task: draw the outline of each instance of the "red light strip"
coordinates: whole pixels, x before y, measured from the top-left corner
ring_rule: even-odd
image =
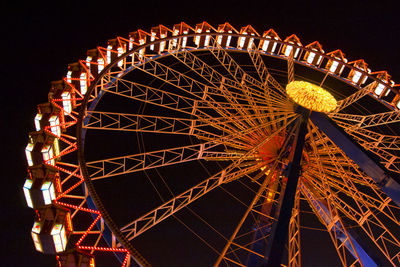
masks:
[[[53,203],[69,208],[86,212],[87,212],[99,215],[97,217],[91,224],[75,245],[78,249],[98,251],[115,252],[127,252],[126,256],[122,265],[122,267],[126,267],[130,255],[127,249],[119,248],[96,247],[92,246],[80,246],[81,242],[86,238],[89,233],[99,220],[101,218],[101,214],[99,211],[65,203],[59,202],[58,200],[63,197],[84,182],[83,176],[76,173],[80,170],[78,166],[73,172],[56,165],[50,165],[52,166],[63,172],[76,177],[81,180],[60,194]],[[64,124],[66,128],[73,126],[77,123],[77,118],[70,113],[65,111],[63,107],[55,102],[62,102],[66,100],[72,101],[73,100],[83,100],[83,97],[79,98],[63,99],[52,99],[52,104],[57,107],[73,119],[73,121],[61,123],[60,125],[47,126],[43,129],[51,135],[59,139],[70,146],[70,148],[66,148],[58,155],[46,161],[45,164],[49,165],[48,162],[54,159],[65,155],[77,150],[77,142],[71,142],[61,136],[58,136],[51,132],[51,127],[58,126],[64,126]],[[74,91],[78,93],[81,97],[82,95],[74,86],[70,84]]]
[[[90,70],[90,67],[87,66],[86,63],[92,64],[95,62],[84,60],[80,60],[80,62],[81,66],[85,69],[86,73],[90,76],[87,80],[88,82],[88,87],[90,84],[90,82],[94,81],[95,78],[94,77]]]
[[[86,246],[77,246],[78,249],[89,250],[105,251],[116,252],[127,252],[127,249],[113,248],[100,247]]]
[[[66,111],[65,110],[64,108],[54,102],[62,102],[67,100],[71,101],[72,100],[83,100],[83,98],[70,98],[68,99],[52,99],[52,103],[56,106],[62,110],[63,110],[64,113],[68,115],[72,118],[73,118],[74,122],[77,122],[77,118],[70,113]]]
[[[56,201],[63,197],[74,189],[78,186],[84,182],[84,180],[81,180],[74,185],[70,187],[70,188],[66,190],[55,199]]]
[[[71,81],[88,81],[88,79],[75,78],[71,77],[71,79],[70,77]],[[71,84],[67,82],[68,84],[73,85]],[[117,52],[116,50],[115,52]]]
[[[80,90],[77,90],[73,84],[69,82],[68,83],[67,77],[64,77],[63,79],[66,83],[70,85],[73,90],[76,93],[82,97],[82,98],[78,99],[80,100],[83,100],[83,95],[80,92]],[[80,80],[80,78],[73,78],[71,77],[70,79],[75,81],[76,80]]]
[[[75,147],[68,149],[66,149],[61,152],[59,152],[61,153],[53,158],[55,158],[63,156],[72,152],[76,150],[77,150],[76,145]]]
[[[122,265],[122,267],[125,267],[130,256],[130,255],[129,251],[126,255],[126,256]]]
[[[56,138],[57,138],[71,146],[72,146],[76,147],[76,143],[71,142],[61,136],[58,136],[54,134],[54,133],[50,131],[52,130],[49,130],[49,128],[58,126],[56,125],[52,126],[45,126],[44,130],[48,133]],[[75,121],[74,123],[76,123]]]
[[[45,130],[46,129],[53,127],[59,127],[66,126],[66,128],[75,124],[77,121],[75,118],[74,120],[67,122],[61,123],[54,125],[50,126],[50,125],[45,126]],[[51,133],[55,136],[60,137],[58,136],[53,133]],[[53,103],[54,105],[59,106],[57,105]]]
[[[61,109],[64,113],[72,118],[74,123],[75,123],[77,122],[77,118],[76,118],[70,113],[66,111],[65,110],[64,108],[54,102],[58,102],[56,101],[61,102],[65,100],[61,99],[52,99],[52,103],[57,107]],[[73,100],[71,99],[64,99],[67,100]]]
[[[97,222],[101,217],[100,213],[97,217],[89,227],[78,241],[76,244],[76,246],[79,246],[80,244],[83,240],[88,234]]]
[[[81,174],[76,174],[76,171],[72,172],[68,170],[55,165],[46,164],[48,165],[56,168],[61,171],[70,175],[72,175],[81,179],[82,180],[83,180],[83,176],[79,175]]]
[[[83,98],[75,98],[61,99],[52,99],[52,101],[58,101],[59,102],[67,100],[79,100],[77,101],[82,100],[85,98],[81,97]],[[75,91],[78,93],[79,93],[79,91]],[[62,108],[61,106],[60,108]]]
[[[87,212],[96,214],[101,215],[101,213],[99,211],[78,206],[65,203],[60,202],[58,201],[54,201],[54,203],[60,205],[77,210],[79,210]]]
[[[58,267],[61,267],[61,262],[59,260],[60,257],[58,256],[56,256],[57,264]]]
[[[73,148],[64,150],[57,155],[45,161],[45,164],[55,167],[55,165],[52,165],[48,163],[48,162],[65,155],[70,153],[78,149],[75,147]]]

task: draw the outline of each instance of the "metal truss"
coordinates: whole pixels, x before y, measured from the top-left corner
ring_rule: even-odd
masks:
[[[266,209],[271,210],[271,206],[276,206],[278,201],[274,201],[274,196],[276,197],[280,195],[276,190],[277,186],[280,181],[280,171],[277,169],[279,161],[277,159],[268,171],[266,175],[260,172],[260,175],[265,176],[264,180],[258,190],[235,229],[219,256],[215,264],[216,266],[220,265],[223,260],[225,263],[229,262],[239,266],[245,266],[246,263],[237,256],[238,250],[244,250],[251,254],[247,264],[252,265],[253,261],[256,263],[264,258],[264,253],[263,249],[260,250],[256,244],[264,242],[268,238],[272,224],[277,219],[266,211]],[[253,214],[257,215],[258,219],[252,222],[257,230],[253,233],[240,233],[246,220],[252,219]],[[284,145],[288,145],[292,140],[293,133],[298,129],[295,126],[285,140]],[[254,235],[254,238],[249,243],[248,241],[244,244],[239,241],[249,234]],[[277,157],[279,159],[284,155],[282,150]]]
[[[294,81],[294,49],[292,49],[287,59],[288,71],[288,83]]]
[[[342,114],[340,113],[332,114],[332,118],[337,120],[341,120],[348,123],[350,122],[355,124],[353,127],[356,129],[359,129],[371,127],[375,127],[392,123],[395,123],[400,121],[400,112],[398,111],[392,111],[388,112],[369,115],[364,115]]]
[[[274,226],[279,219],[286,188],[292,181],[288,179],[297,140],[301,109],[286,96],[285,86],[274,77],[277,72],[290,82],[302,78],[295,73],[296,66],[300,65],[325,73],[323,80],[315,83],[327,85],[329,76],[355,88],[356,92],[341,92],[339,88],[333,88],[344,98],[339,101],[335,111],[326,115],[364,149],[375,155],[386,170],[400,173],[400,137],[390,131],[400,122],[397,90],[386,80],[379,76],[370,75],[367,69],[348,63],[322,51],[281,39],[270,30],[260,37],[251,26],[243,27],[239,32],[226,22],[215,29],[204,21],[193,28],[184,23],[175,25],[173,30],[161,25],[151,29],[150,33],[141,30],[131,33],[128,39],[120,37],[110,40],[107,47],[90,50],[86,59],[70,65],[62,86],[52,88],[48,100],[60,113],[60,125],[45,126],[43,130],[59,142],[60,152],[43,163],[57,169],[60,177],[60,188],[52,204],[69,209],[73,227],[69,236],[69,248],[94,254],[101,252],[114,252],[123,266],[151,266],[134,245],[165,220],[183,225],[214,252],[215,266],[257,266],[269,260],[268,250],[274,239]],[[304,225],[303,212],[314,213],[328,234],[342,266],[375,266],[379,263],[396,266],[400,265],[400,209],[377,181],[359,166],[315,124],[307,119],[308,126],[302,151],[298,153],[301,167],[297,189],[292,197],[295,204],[288,217],[287,266],[301,266],[303,248],[300,241]],[[136,177],[134,173],[147,177],[161,201],[160,205],[134,218],[129,217],[124,225],[116,225],[94,189],[104,179]],[[224,192],[236,204],[242,207],[240,218],[232,224],[232,233],[223,233],[190,208],[203,203],[216,192]],[[93,136],[103,132],[117,137],[130,134],[137,138],[137,148],[123,156],[116,147],[112,156],[104,156],[100,148],[96,151],[84,151]],[[169,166],[190,168],[196,163],[205,170],[202,179],[175,193],[169,187],[175,185],[163,176]],[[189,211],[211,231],[222,239],[223,246],[215,248],[213,242],[178,217],[184,211]],[[366,115],[359,111],[360,100],[367,95],[387,106],[389,111],[377,114],[372,107]],[[286,67],[279,71],[272,71],[266,63],[269,56],[286,61]],[[386,103],[375,89],[379,86],[397,95]],[[117,102],[107,110],[101,104],[122,99],[136,108],[123,111],[129,104],[119,107]],[[163,184],[170,194],[167,199],[159,192],[155,180]],[[148,136],[154,137],[162,148],[154,148],[145,142]],[[191,178],[191,174],[180,174],[176,177],[185,181]],[[332,68],[334,63],[346,69],[345,74]],[[306,57],[312,53],[321,59],[316,63]],[[56,136],[51,129],[60,126],[63,132]],[[283,51],[288,44],[293,47],[288,57]],[[122,207],[126,213],[141,203]],[[356,71],[364,79],[356,80],[350,75]],[[243,201],[239,192],[246,191],[248,195]],[[148,170],[156,174],[149,178]],[[262,46],[267,41],[274,45]],[[250,64],[244,66],[239,59]],[[375,257],[370,256],[372,246]]]
[[[346,179],[346,176],[337,175],[344,183],[344,189],[347,190],[346,194],[349,194],[354,202],[351,204],[343,200],[340,194],[331,192],[329,195],[330,200],[334,201],[336,207],[349,218],[359,225],[386,257],[390,263],[394,265],[398,264],[400,249],[399,242],[396,237],[392,234],[382,222],[382,221],[372,209],[370,205],[366,201],[364,196],[360,195],[359,191],[355,184],[353,179]],[[348,173],[341,164],[335,164],[336,158],[336,154],[330,154],[330,158],[338,173]],[[319,191],[322,195],[327,195],[327,187],[322,187]],[[312,180],[315,186],[317,184],[317,180],[313,179]],[[341,151],[342,157],[347,157]],[[350,164],[351,160],[347,159]],[[355,165],[353,168],[358,169]],[[392,218],[396,221],[398,219]],[[321,172],[324,169],[320,169]],[[391,247],[390,251],[388,247]],[[392,247],[397,246],[397,248]]]
[[[338,112],[351,105],[363,97],[372,92],[372,90],[377,86],[377,82],[373,82],[371,83],[357,91],[351,95],[342,100],[338,101],[337,106],[338,106],[335,112]]]
[[[121,228],[121,231],[125,233],[129,239],[132,239],[178,211],[222,184],[231,182],[238,179],[243,176],[250,174],[260,169],[260,168],[266,164],[262,162],[256,162],[248,167],[243,168],[239,167],[241,163],[256,152],[258,148],[269,141],[281,132],[285,128],[281,128],[253,147],[245,154],[240,157],[222,171],[206,179],[202,182],[160,206],[152,211]]]

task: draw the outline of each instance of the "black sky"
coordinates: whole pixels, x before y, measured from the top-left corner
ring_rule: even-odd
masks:
[[[0,237],[1,251],[0,266],[52,266],[54,260],[35,252],[29,232],[33,221],[33,211],[26,207],[22,191],[22,187],[26,172],[26,161],[24,155],[24,148],[27,142],[28,132],[34,130],[33,119],[36,112],[36,105],[47,101],[47,95],[51,81],[61,79],[66,73],[67,65],[85,57],[87,50],[106,44],[106,40],[121,36],[128,36],[129,32],[139,29],[148,30],[153,26],[160,24],[168,26],[183,21],[191,25],[204,21],[216,26],[221,23],[229,22],[236,28],[250,24],[261,33],[270,28],[274,28],[282,39],[294,32],[305,45],[317,39],[327,52],[340,49],[344,52],[349,60],[364,59],[373,71],[386,70],[393,76],[393,80],[400,83],[400,51],[399,47],[400,35],[400,23],[395,1],[389,2],[377,1],[373,4],[367,4],[367,1],[261,1],[189,1],[181,2],[148,0],[140,1],[108,1],[108,5],[99,1],[90,3],[70,1],[47,3],[32,1],[26,4],[17,1],[2,3],[0,21],[1,42],[0,47],[1,108],[2,166],[2,190],[0,194],[3,208],[0,218]]]

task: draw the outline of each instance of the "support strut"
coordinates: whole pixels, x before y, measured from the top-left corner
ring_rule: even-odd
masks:
[[[288,166],[287,181],[283,196],[280,201],[278,211],[278,219],[274,224],[272,228],[270,237],[269,237],[265,260],[260,266],[267,267],[276,267],[280,266],[284,249],[288,238],[289,223],[291,216],[301,169],[301,161],[303,149],[305,141],[305,136],[307,132],[307,124],[310,112],[309,110],[300,107],[299,112],[301,115],[300,122],[295,141],[295,147],[291,162]]]
[[[382,164],[370,156],[366,150],[349,136],[346,132],[334,123],[329,117],[322,113],[317,112],[313,112],[310,117],[311,121],[321,130],[350,158],[369,176],[374,180],[380,189],[396,203],[400,208],[400,189],[399,178],[394,176],[394,174],[387,172]]]

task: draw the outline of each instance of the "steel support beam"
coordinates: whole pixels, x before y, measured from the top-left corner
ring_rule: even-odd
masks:
[[[351,229],[345,229],[347,232],[351,242],[351,244],[344,234],[341,224],[337,222],[335,224],[336,228],[335,232],[338,240],[343,243],[346,248],[356,259],[357,255],[363,266],[370,267],[377,267],[383,265],[377,265],[376,261],[377,262],[383,262],[383,259],[378,259],[378,255],[374,255],[374,254],[368,247],[363,240],[358,237],[355,233],[352,233]],[[304,193],[310,200],[314,208],[325,223],[328,226],[334,219],[331,213],[324,203],[314,196],[304,183],[300,182],[300,187]],[[356,251],[353,250],[353,246],[354,248]],[[371,258],[370,253],[372,256]]]
[[[310,118],[315,125],[328,136],[333,143],[337,146],[365,172],[370,177],[374,180],[380,189],[396,203],[400,208],[400,189],[399,178],[395,177],[384,168],[379,162],[369,155],[367,151],[346,133],[323,113],[313,112],[310,116]]]
[[[289,223],[291,216],[301,169],[301,161],[303,149],[305,141],[305,136],[307,132],[307,124],[310,112],[310,111],[303,108],[299,108],[299,113],[301,113],[300,123],[295,141],[295,147],[291,162],[288,166],[287,173],[287,183],[282,197],[279,204],[278,213],[278,218],[277,222],[273,224],[270,237],[269,237],[265,259],[261,266],[272,267],[276,267],[280,266],[283,254],[288,238]]]

